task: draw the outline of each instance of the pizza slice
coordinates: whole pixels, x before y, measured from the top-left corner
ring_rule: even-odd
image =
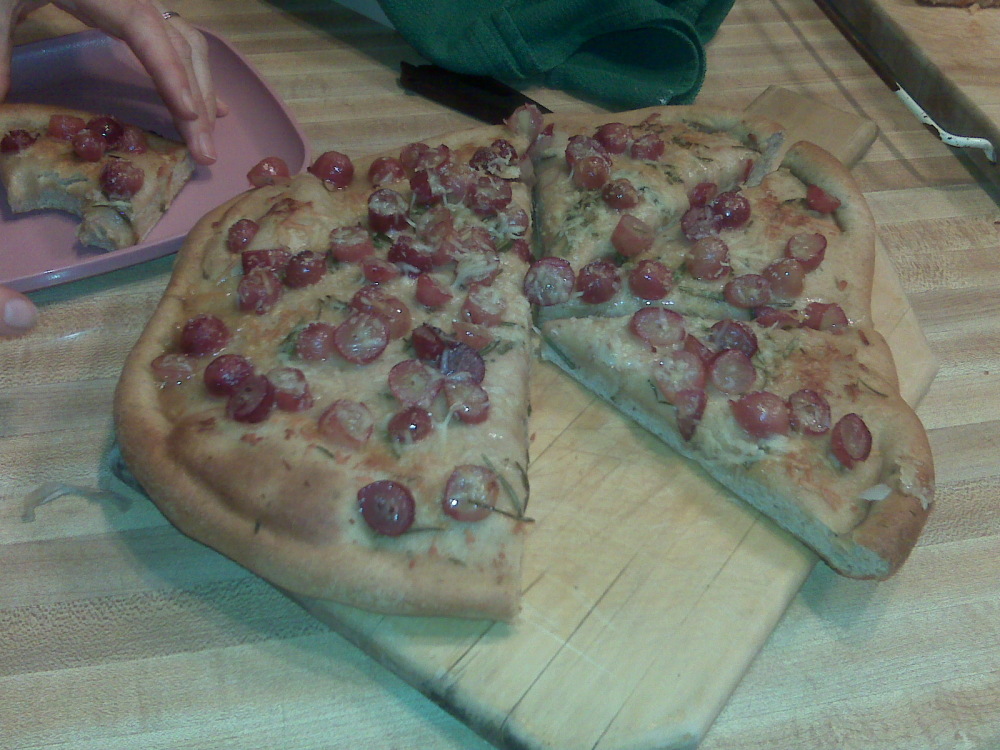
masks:
[[[585,255],[540,257],[525,276],[525,293],[536,306],[545,357],[706,470],[729,489],[791,531],[846,575],[881,578],[893,573],[912,547],[931,506],[934,470],[924,429],[901,397],[890,351],[870,325],[875,235],[869,208],[846,169],[818,147],[802,142],[790,148],[780,165],[750,182],[686,184],[687,194],[652,197],[650,186],[633,206],[612,212],[603,206],[595,224],[588,225]],[[590,205],[603,189],[600,184],[583,185],[560,163],[550,168],[539,207],[556,206],[555,215],[567,221],[566,205]],[[641,224],[641,242],[622,242],[621,225],[633,217]],[[537,222],[555,237],[561,231],[542,213]],[[573,220],[566,234],[578,236]]]
[[[113,250],[138,244],[149,234],[193,172],[194,164],[186,146],[110,116],[34,104],[7,104],[0,106],[0,175],[11,210],[17,213],[54,208],[72,213],[82,218],[77,235],[82,244]]]
[[[807,544],[841,574],[861,578],[886,578],[903,563],[924,525],[933,497],[933,468],[926,436],[918,419],[900,396],[889,349],[877,332],[859,327],[836,333],[802,327],[789,330],[736,320],[713,321],[693,316],[670,317],[677,341],[673,345],[644,338],[643,316],[670,312],[661,307],[647,307],[630,317],[560,319],[542,324],[543,356],[685,456],[694,460],[719,482]],[[697,351],[683,344],[693,337],[708,344]]]
[[[252,190],[208,215],[189,235],[165,295],[125,366],[116,399],[116,427],[126,463],[160,508],[179,528],[290,591],[383,612],[510,619],[519,607],[522,539],[528,523],[527,433],[531,314],[521,289],[530,243],[530,194],[519,176],[529,137],[499,126],[455,135],[356,163],[333,151],[323,155],[302,175]]]

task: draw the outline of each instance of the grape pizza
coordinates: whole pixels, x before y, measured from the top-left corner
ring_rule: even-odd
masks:
[[[82,243],[113,251],[141,242],[154,227],[193,172],[194,165],[186,146],[110,116],[35,104],[0,104],[0,180],[5,186],[8,203],[15,213],[48,208],[68,211],[82,218],[76,234]]]
[[[384,612],[511,619],[518,610],[522,545],[533,524],[528,501],[528,383],[535,350],[710,472],[751,504],[766,496],[771,514],[848,575],[883,578],[901,564],[930,505],[933,473],[923,431],[899,396],[888,352],[869,320],[871,223],[844,169],[816,150],[794,149],[784,165],[774,164],[782,133],[775,125],[696,108],[659,108],[602,118],[549,116],[524,107],[501,126],[456,133],[357,161],[335,150],[319,155],[302,175],[293,176],[279,159],[267,159],[248,170],[249,190],[199,221],[182,250],[167,292],[125,365],[116,397],[116,425],[125,460],[161,509],[178,527],[291,591]],[[876,517],[888,529],[867,540]],[[831,539],[849,552],[832,554]]]

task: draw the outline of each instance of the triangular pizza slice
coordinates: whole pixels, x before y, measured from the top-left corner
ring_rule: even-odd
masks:
[[[845,168],[817,146],[794,144],[779,166],[744,182],[683,181],[684,192],[659,193],[649,184],[630,206],[610,207],[600,196],[620,173],[636,174],[633,157],[621,158],[591,143],[610,166],[603,182],[580,183],[573,143],[582,130],[579,120],[571,120],[565,155],[555,149],[540,156],[539,212],[550,206],[569,226],[563,231],[542,213],[537,220],[548,236],[582,236],[566,206],[600,206],[577,246],[567,246],[568,258],[551,256],[545,246],[525,278],[525,293],[536,306],[545,357],[706,470],[720,482],[800,538],[846,576],[884,578],[896,570],[912,548],[929,511],[933,494],[933,465],[924,428],[900,395],[891,352],[871,326],[870,306],[874,261],[874,230],[868,206]],[[606,127],[591,117],[592,139]],[[639,227],[623,241],[621,226]]]
[[[5,104],[0,107],[0,177],[11,210],[18,213],[41,209],[59,209],[81,217],[77,235],[82,244],[113,250],[140,244],[155,226],[194,171],[194,163],[186,146],[110,116],[51,106],[31,104]]]

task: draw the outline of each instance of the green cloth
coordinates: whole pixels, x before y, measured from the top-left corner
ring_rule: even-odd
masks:
[[[716,32],[735,0],[378,0],[384,12],[404,38],[429,61],[458,72],[490,76],[509,82],[532,82],[569,91],[579,96],[619,109],[693,101],[703,83],[706,65],[704,45]]]

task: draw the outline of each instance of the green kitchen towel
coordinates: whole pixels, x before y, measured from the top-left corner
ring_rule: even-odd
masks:
[[[628,109],[660,104],[693,102],[702,84],[706,66],[704,44],[713,36],[735,0],[378,0],[391,23],[418,52],[433,63],[458,72],[490,76],[510,82],[534,82],[561,89],[614,108]]]

